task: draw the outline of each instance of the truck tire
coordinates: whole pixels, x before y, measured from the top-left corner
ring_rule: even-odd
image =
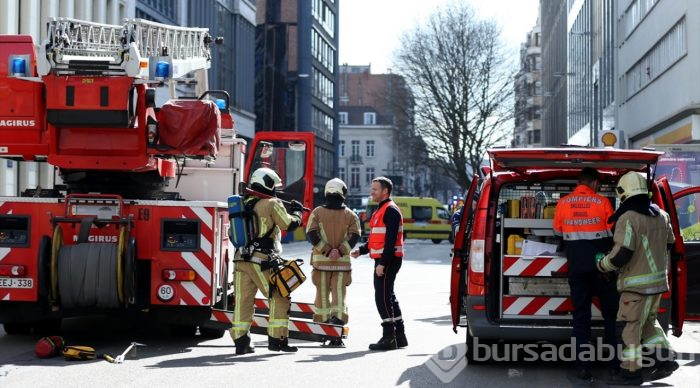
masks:
[[[200,327],[199,329],[200,335],[201,337],[211,339],[217,339],[223,337],[227,330],[223,329],[217,329],[204,327]]]
[[[468,328],[467,327],[466,342],[467,347],[465,356],[469,364],[479,364],[487,362],[487,360],[476,359],[477,352],[475,352],[474,341],[475,337],[472,336]],[[479,338],[479,344],[483,344],[490,345],[493,341],[486,341]]]
[[[27,335],[31,333],[31,328],[32,328],[31,324],[27,323],[3,323],[3,329],[7,335]]]
[[[432,242],[435,244],[439,244],[443,241],[440,239],[432,239]]]
[[[61,328],[62,321],[59,317],[55,319],[50,319],[38,321],[33,323],[34,334],[44,336],[55,335],[59,333]]]
[[[170,334],[175,337],[190,338],[194,337],[196,335],[197,327],[196,325],[190,325],[170,324]]]

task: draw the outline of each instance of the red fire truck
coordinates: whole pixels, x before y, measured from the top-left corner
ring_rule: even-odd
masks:
[[[573,309],[567,277],[566,257],[558,249],[559,243],[552,230],[553,211],[558,199],[572,191],[582,167],[594,167],[601,173],[602,181],[601,193],[616,204],[614,189],[618,179],[629,170],[647,174],[654,202],[670,214],[677,239],[671,258],[669,273],[671,291],[664,294],[658,316],[663,327],[672,329],[674,335],[681,336],[686,307],[686,244],[679,228],[679,219],[674,202],[700,190],[697,186],[673,194],[666,176],[655,179],[656,165],[663,153],[658,151],[572,148],[552,148],[548,149],[489,149],[491,166],[483,168],[484,180],[474,179],[466,197],[465,206],[473,210],[464,212],[454,246],[450,298],[454,331],[459,326],[466,327],[467,357],[473,360],[472,345],[476,338],[481,344],[502,340],[525,341],[569,341],[571,334]],[[602,330],[602,318],[599,303],[595,298],[591,307],[594,329],[599,335]]]
[[[31,36],[0,36],[0,158],[47,162],[56,168],[61,185],[24,191],[20,197],[0,197],[0,320],[7,334],[55,331],[64,317],[103,313],[145,312],[170,325],[175,333],[219,337],[230,325],[233,303],[232,258],[236,253],[228,238],[229,224],[226,197],[240,191],[241,182],[260,164],[277,169],[287,186],[286,195],[312,207],[313,183],[313,133],[268,132],[254,139],[244,175],[243,170],[246,142],[235,135],[229,109],[229,97],[225,91],[206,91],[206,71],[210,66],[209,46],[220,41],[210,36],[207,29],[171,26],[138,19],[126,20],[123,25],[109,25],[61,18],[48,21],[48,38],[37,53]],[[346,328],[300,320],[290,322],[290,337],[321,341],[344,337]],[[267,325],[266,303],[258,300],[253,332],[264,333]],[[314,305],[294,303],[291,310],[297,318],[311,318]],[[195,83],[198,97],[176,97],[176,91]],[[170,100],[157,107],[157,93],[170,93]]]

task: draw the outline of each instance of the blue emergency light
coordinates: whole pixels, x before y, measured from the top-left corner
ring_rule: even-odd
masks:
[[[170,63],[163,61],[159,61],[156,65],[155,72],[155,76],[159,78],[166,78],[170,77]]]
[[[22,76],[26,76],[27,74],[26,58],[13,58],[11,64],[11,72],[12,76],[16,76],[17,77]]]
[[[225,109],[226,107],[226,101],[223,99],[215,99],[215,102],[218,108],[221,109]]]

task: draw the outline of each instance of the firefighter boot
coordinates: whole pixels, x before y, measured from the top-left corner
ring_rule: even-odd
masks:
[[[343,343],[342,339],[334,339],[329,341],[328,346],[329,347],[337,347],[344,348],[345,344]],[[344,326],[345,322],[340,319],[336,317],[331,317],[330,319],[326,321],[328,323],[334,325],[340,326]]]
[[[297,352],[298,348],[293,346],[289,346],[288,342],[288,338],[282,338],[280,339],[268,336],[268,349],[272,351],[291,352],[289,353]]]
[[[606,382],[610,385],[617,385],[638,386],[642,385],[643,381],[641,370],[636,370],[635,372],[631,372],[626,369],[620,369],[619,373],[610,375]]]
[[[663,379],[670,376],[673,372],[679,368],[679,365],[676,361],[675,352],[666,348],[659,348],[653,355],[655,363],[653,371],[650,374],[648,381],[653,381]]]
[[[251,338],[247,335],[245,335],[234,340],[235,345],[236,349],[235,354],[238,355],[246,354],[250,353],[254,353],[254,348],[250,346]]]
[[[400,321],[396,321],[395,325],[396,329],[396,339],[397,347],[399,348],[403,348],[407,346],[408,344],[407,339],[405,333],[404,321],[402,320],[398,320]]]
[[[383,334],[381,339],[377,343],[368,345],[370,350],[393,350],[397,349],[396,337],[394,323],[392,322],[386,322],[382,324],[383,330]]]

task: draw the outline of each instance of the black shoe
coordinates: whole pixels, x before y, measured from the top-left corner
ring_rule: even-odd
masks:
[[[405,333],[396,332],[396,339],[397,347],[399,348],[403,348],[407,346],[408,344],[407,339]]]
[[[592,375],[589,368],[577,368],[577,373],[576,377],[581,380],[590,380],[592,377]]]
[[[241,355],[245,354],[254,353],[254,348],[250,346],[251,338],[247,335],[243,335],[245,336],[240,337],[234,341],[236,349],[235,354],[237,355]]]
[[[333,325],[344,326],[345,324],[346,323],[342,320],[336,317],[332,317],[326,322]]]
[[[345,345],[341,339],[333,339],[335,340],[330,340],[327,346],[328,347],[334,347],[341,348],[345,348]]]
[[[272,337],[268,337],[268,349],[272,351],[277,351],[293,353],[298,351],[298,348],[293,346],[288,346],[288,338],[279,339]]]
[[[617,385],[636,386],[640,386],[643,382],[643,378],[640,370],[634,371],[636,372],[631,372],[625,369],[621,369],[619,373],[610,375],[607,381],[608,385]]]
[[[653,381],[663,379],[668,377],[675,371],[679,368],[679,364],[674,360],[672,361],[666,361],[662,363],[651,372],[649,376],[649,381]]]
[[[397,345],[396,336],[383,336],[377,343],[369,345],[369,349],[372,350],[378,351],[393,350],[397,349]]]

